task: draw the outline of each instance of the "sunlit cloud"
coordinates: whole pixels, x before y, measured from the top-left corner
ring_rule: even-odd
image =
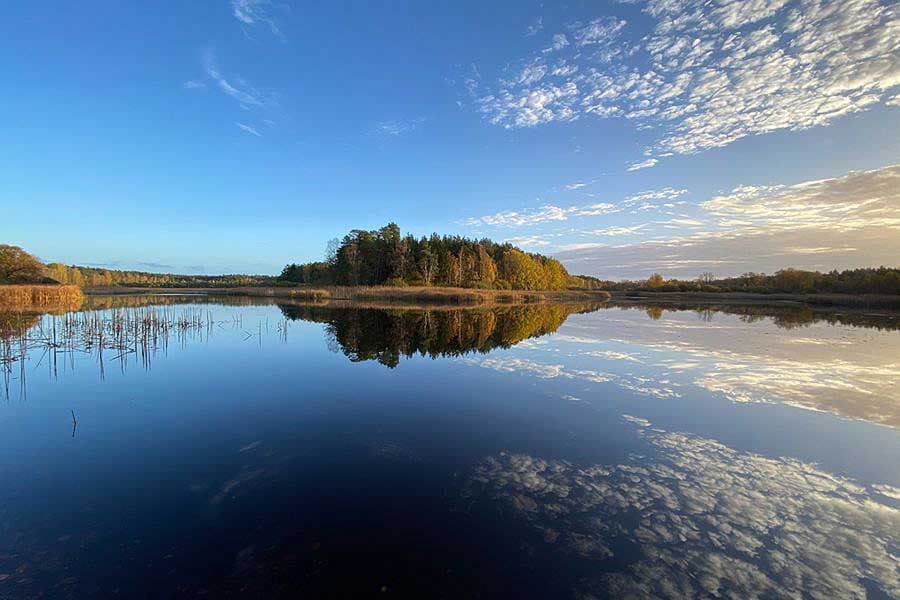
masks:
[[[900,256],[900,166],[891,166],[877,170],[851,173],[846,176],[788,186],[742,186],[700,203],[700,214],[668,220],[670,227],[694,232],[674,237],[653,238],[641,242],[614,246],[605,245],[560,248],[559,258],[576,271],[614,278],[642,278],[656,271],[668,276],[693,277],[702,270],[713,270],[720,275],[734,275],[749,271],[771,272],[788,266],[822,270],[881,265],[886,257]]]
[[[521,236],[519,237],[504,238],[504,242],[512,244],[516,246],[525,248],[530,247],[544,247],[550,245],[550,241],[541,236]]]
[[[532,127],[552,122],[566,122],[588,117],[621,117],[661,132],[647,152],[648,158],[631,164],[629,170],[649,167],[666,154],[688,154],[726,145],[746,136],[780,130],[797,130],[831,123],[838,117],[867,109],[883,101],[895,104],[897,95],[888,93],[900,84],[900,58],[897,51],[898,17],[890,2],[875,0],[761,0],[749,2],[745,0],[648,0],[642,10],[653,22],[653,32],[635,44],[622,34],[633,26],[620,19],[605,16],[551,35],[509,75],[482,90],[478,107],[491,123],[509,128]]]
[[[618,226],[601,229],[593,230],[587,233],[596,236],[621,236],[632,235],[638,232],[648,226],[648,224],[639,224],[641,225],[629,226]]]
[[[631,172],[655,166],[658,162],[658,159],[654,158],[650,158],[645,160],[631,163],[627,166],[627,171]]]
[[[474,217],[462,220],[459,224],[471,226],[521,227],[556,221],[563,221],[577,217],[593,217],[636,209],[657,208],[656,201],[672,200],[686,193],[686,190],[668,187],[658,190],[650,190],[628,196],[616,204],[607,202],[570,206],[565,208],[550,204],[535,208],[529,208],[518,210],[508,210],[479,217]],[[584,184],[570,184],[576,187],[566,186],[568,189],[579,189]]]
[[[568,217],[568,210],[552,205],[548,205],[533,209],[526,209],[519,211],[508,210],[485,216],[466,219],[461,224],[472,226],[484,225],[514,227],[537,224],[552,221],[565,221]]]

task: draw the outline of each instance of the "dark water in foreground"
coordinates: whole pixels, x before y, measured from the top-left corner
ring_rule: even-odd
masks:
[[[900,597],[900,329],[895,318],[816,313],[784,309],[670,310],[658,307],[536,306],[456,310],[374,310],[301,305],[205,304],[201,298],[93,299],[102,310],[51,316],[0,315],[4,380],[0,386],[0,598],[39,597],[531,597],[535,598],[670,597]],[[146,306],[114,309],[116,302]]]

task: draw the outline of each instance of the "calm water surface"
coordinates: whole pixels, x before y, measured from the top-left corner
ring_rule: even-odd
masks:
[[[897,317],[754,308],[675,310],[661,307],[531,306],[484,309],[386,310],[173,297],[91,299],[92,307],[63,315],[1,315],[0,471],[0,597],[355,597],[364,596],[568,598],[639,597],[900,597],[900,321]]]

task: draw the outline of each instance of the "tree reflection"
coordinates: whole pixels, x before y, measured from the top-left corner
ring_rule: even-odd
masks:
[[[326,324],[331,346],[338,349],[353,362],[375,360],[391,368],[397,366],[401,356],[410,357],[416,354],[433,357],[456,356],[474,352],[485,353],[495,348],[507,348],[528,338],[542,336],[556,331],[571,314],[589,312],[601,307],[593,304],[549,304],[457,309],[376,309],[316,306],[293,304],[278,304],[285,317],[292,320],[303,320]]]
[[[853,308],[837,311],[831,308],[821,309],[805,306],[718,304],[679,302],[653,303],[628,301],[608,303],[606,307],[643,310],[651,320],[657,321],[664,318],[666,312],[695,312],[702,322],[713,322],[716,314],[738,315],[743,322],[752,323],[769,319],[778,327],[784,329],[801,328],[822,322],[834,325],[846,325],[884,330],[900,330],[900,314],[896,311],[882,311],[866,312]]]

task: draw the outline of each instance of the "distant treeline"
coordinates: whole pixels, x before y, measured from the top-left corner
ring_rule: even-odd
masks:
[[[795,293],[811,294],[815,293],[876,294],[900,295],[900,268],[879,267],[839,271],[835,270],[826,273],[793,269],[781,270],[772,275],[751,272],[736,277],[716,278],[710,273],[705,273],[694,280],[665,279],[656,273],[646,280],[607,281],[593,280],[600,289],[619,291],[696,292]]]
[[[217,288],[267,285],[273,285],[276,279],[270,276],[250,275],[217,275],[213,276],[195,275],[162,274],[134,271],[125,271],[79,266],[69,266],[58,263],[46,264],[46,276],[60,283],[75,285],[82,287],[100,287],[125,286],[166,288],[177,287]]]
[[[376,231],[353,230],[342,239],[329,242],[325,262],[286,265],[278,280],[285,283],[329,285],[441,286],[492,289],[542,290],[594,289],[596,280],[570,275],[560,261],[538,254],[526,253],[508,243],[500,244],[488,239],[475,240],[458,236],[441,236],[435,233],[428,237],[402,236],[398,225],[391,223]]]

